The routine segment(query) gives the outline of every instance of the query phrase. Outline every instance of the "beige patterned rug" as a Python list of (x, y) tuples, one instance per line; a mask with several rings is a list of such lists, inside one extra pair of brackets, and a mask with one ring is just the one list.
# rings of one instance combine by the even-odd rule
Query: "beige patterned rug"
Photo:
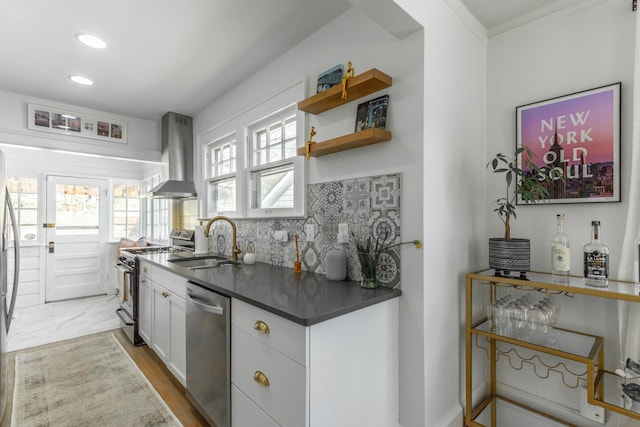
[(72, 340), (31, 352), (17, 353), (15, 357), (15, 383), (11, 426), (132, 426), (182, 426), (177, 419), (115, 338), (112, 331)]

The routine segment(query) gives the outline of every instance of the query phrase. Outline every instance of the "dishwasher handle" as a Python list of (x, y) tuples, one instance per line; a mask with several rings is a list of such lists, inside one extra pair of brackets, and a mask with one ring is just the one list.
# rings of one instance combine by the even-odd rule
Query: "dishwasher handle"
[(192, 297), (191, 293), (187, 289), (186, 297), (188, 302), (198, 307), (199, 309), (215, 315), (224, 315), (224, 308), (220, 306), (215, 306), (209, 305), (197, 299)]

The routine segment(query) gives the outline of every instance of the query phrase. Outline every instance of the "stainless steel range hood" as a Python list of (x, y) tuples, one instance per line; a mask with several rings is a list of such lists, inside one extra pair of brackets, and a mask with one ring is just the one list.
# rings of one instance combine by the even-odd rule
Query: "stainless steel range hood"
[(170, 199), (195, 198), (197, 194), (193, 180), (193, 134), (192, 117), (169, 112), (162, 117), (161, 146), (162, 153), (161, 158), (162, 162), (168, 166), (168, 177), (160, 177), (166, 179), (144, 196), (151, 198)]

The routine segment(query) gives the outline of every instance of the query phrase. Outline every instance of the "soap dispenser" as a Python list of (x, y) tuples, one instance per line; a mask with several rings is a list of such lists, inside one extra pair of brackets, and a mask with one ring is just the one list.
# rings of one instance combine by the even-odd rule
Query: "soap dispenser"
[(256, 256), (254, 252), (253, 244), (249, 243), (247, 246), (247, 251), (243, 257), (243, 261), (244, 263), (249, 265), (257, 263), (256, 262)]

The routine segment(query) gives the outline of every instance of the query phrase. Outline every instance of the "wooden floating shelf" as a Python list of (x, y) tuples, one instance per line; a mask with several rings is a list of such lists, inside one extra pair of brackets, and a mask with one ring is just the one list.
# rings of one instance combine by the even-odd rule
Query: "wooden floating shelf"
[[(326, 155), (374, 144), (391, 140), (392, 136), (391, 132), (384, 129), (376, 128), (370, 128), (355, 133), (313, 144), (311, 148), (310, 156), (315, 157)], [(306, 147), (302, 147), (297, 149), (297, 155), (306, 156)]]
[(342, 99), (342, 85), (340, 84), (332, 87), (327, 90), (310, 97), (298, 103), (298, 109), (305, 112), (313, 114), (318, 114), (328, 110), (352, 101), (388, 87), (392, 86), (392, 78), (379, 70), (374, 68), (367, 71), (348, 80), (347, 89), (347, 99)]

